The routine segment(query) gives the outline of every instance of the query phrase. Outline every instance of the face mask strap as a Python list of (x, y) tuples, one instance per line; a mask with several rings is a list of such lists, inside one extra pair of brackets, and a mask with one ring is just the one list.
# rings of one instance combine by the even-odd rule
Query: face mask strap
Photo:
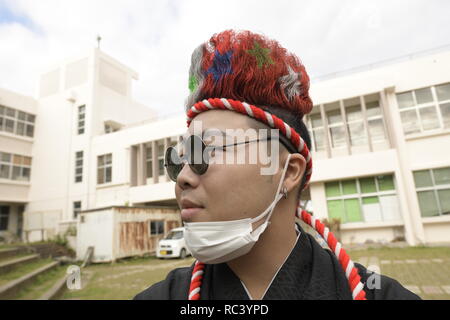
[(280, 193), (281, 187), (283, 184), (284, 179), (287, 169), (291, 155), (292, 154), (289, 154), (284, 167), (283, 171), (277, 190), (274, 201), (273, 201), (265, 211), (258, 216), (254, 218), (250, 219), (252, 223), (258, 221), (268, 214), (267, 222), (270, 218), (276, 205), (278, 202), (283, 196), (284, 195)]

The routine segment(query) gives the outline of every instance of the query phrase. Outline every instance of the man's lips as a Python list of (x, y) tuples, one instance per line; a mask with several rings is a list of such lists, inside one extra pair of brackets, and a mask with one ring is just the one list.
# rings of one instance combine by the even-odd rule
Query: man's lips
[(204, 207), (192, 201), (187, 199), (184, 199), (180, 201), (181, 207), (181, 216), (182, 220), (189, 220), (193, 217), (192, 216), (196, 214), (203, 209), (204, 209)]

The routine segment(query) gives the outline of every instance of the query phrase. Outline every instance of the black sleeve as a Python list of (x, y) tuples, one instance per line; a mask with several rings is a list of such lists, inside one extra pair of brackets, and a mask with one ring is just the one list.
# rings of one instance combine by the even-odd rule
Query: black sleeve
[(133, 300), (188, 300), (188, 293), (190, 282), (190, 277), (192, 270), (193, 266), (189, 267), (179, 268), (170, 271), (165, 280), (158, 282), (136, 295)]
[(367, 269), (359, 263), (354, 263), (358, 270), (358, 272), (362, 279), (361, 280), (364, 285), (364, 290), (366, 293), (366, 298), (369, 300), (421, 300), (421, 298), (401, 285), (398, 281), (389, 277), (383, 275), (377, 274)]

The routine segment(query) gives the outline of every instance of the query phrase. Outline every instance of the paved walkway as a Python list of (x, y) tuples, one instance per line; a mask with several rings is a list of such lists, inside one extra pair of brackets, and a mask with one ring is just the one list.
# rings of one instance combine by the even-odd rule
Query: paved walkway
[[(408, 268), (419, 267), (423, 267), (430, 268), (438, 266), (450, 266), (450, 259), (446, 258), (422, 259), (387, 260), (380, 260), (376, 257), (361, 257), (357, 262), (365, 266), (370, 270), (379, 273), (384, 274), (383, 269), (390, 268), (396, 268), (400, 267), (404, 268), (407, 273)], [(421, 285), (406, 283), (401, 283), (404, 287), (418, 295), (427, 295), (431, 296), (436, 295), (448, 295), (450, 300), (450, 277), (447, 282), (439, 285), (433, 284)], [(423, 277), (422, 279), (417, 279), (418, 282), (423, 281)], [(435, 282), (430, 280), (428, 281)]]

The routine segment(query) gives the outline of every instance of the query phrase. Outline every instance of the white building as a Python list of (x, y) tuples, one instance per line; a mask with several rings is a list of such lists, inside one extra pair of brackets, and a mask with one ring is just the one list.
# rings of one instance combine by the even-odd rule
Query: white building
[[(177, 210), (173, 184), (164, 172), (163, 157), (165, 148), (175, 144), (186, 129), (185, 116), (180, 105), (180, 117), (156, 120), (151, 109), (132, 101), (131, 82), (138, 74), (95, 48), (89, 55), (67, 61), (42, 76), (39, 83), (39, 93), (36, 99), (0, 90), (0, 203), (1, 207), (0, 229), (21, 234), (23, 238), (32, 241), (51, 236), (81, 222), (79, 217), (111, 206), (163, 206)], [(315, 82), (311, 86), (311, 95), (316, 107), (306, 119), (313, 139), (313, 173), (309, 193), (314, 215), (320, 218), (341, 218), (342, 242), (357, 243), (368, 241), (389, 241), (405, 238), (410, 244), (450, 242), (450, 71), (450, 52), (440, 52), (396, 62)], [(169, 219), (161, 222), (161, 217), (147, 222), (150, 230), (147, 235), (159, 237), (180, 221), (171, 214)], [(78, 246), (86, 248), (86, 244), (78, 238)]]

